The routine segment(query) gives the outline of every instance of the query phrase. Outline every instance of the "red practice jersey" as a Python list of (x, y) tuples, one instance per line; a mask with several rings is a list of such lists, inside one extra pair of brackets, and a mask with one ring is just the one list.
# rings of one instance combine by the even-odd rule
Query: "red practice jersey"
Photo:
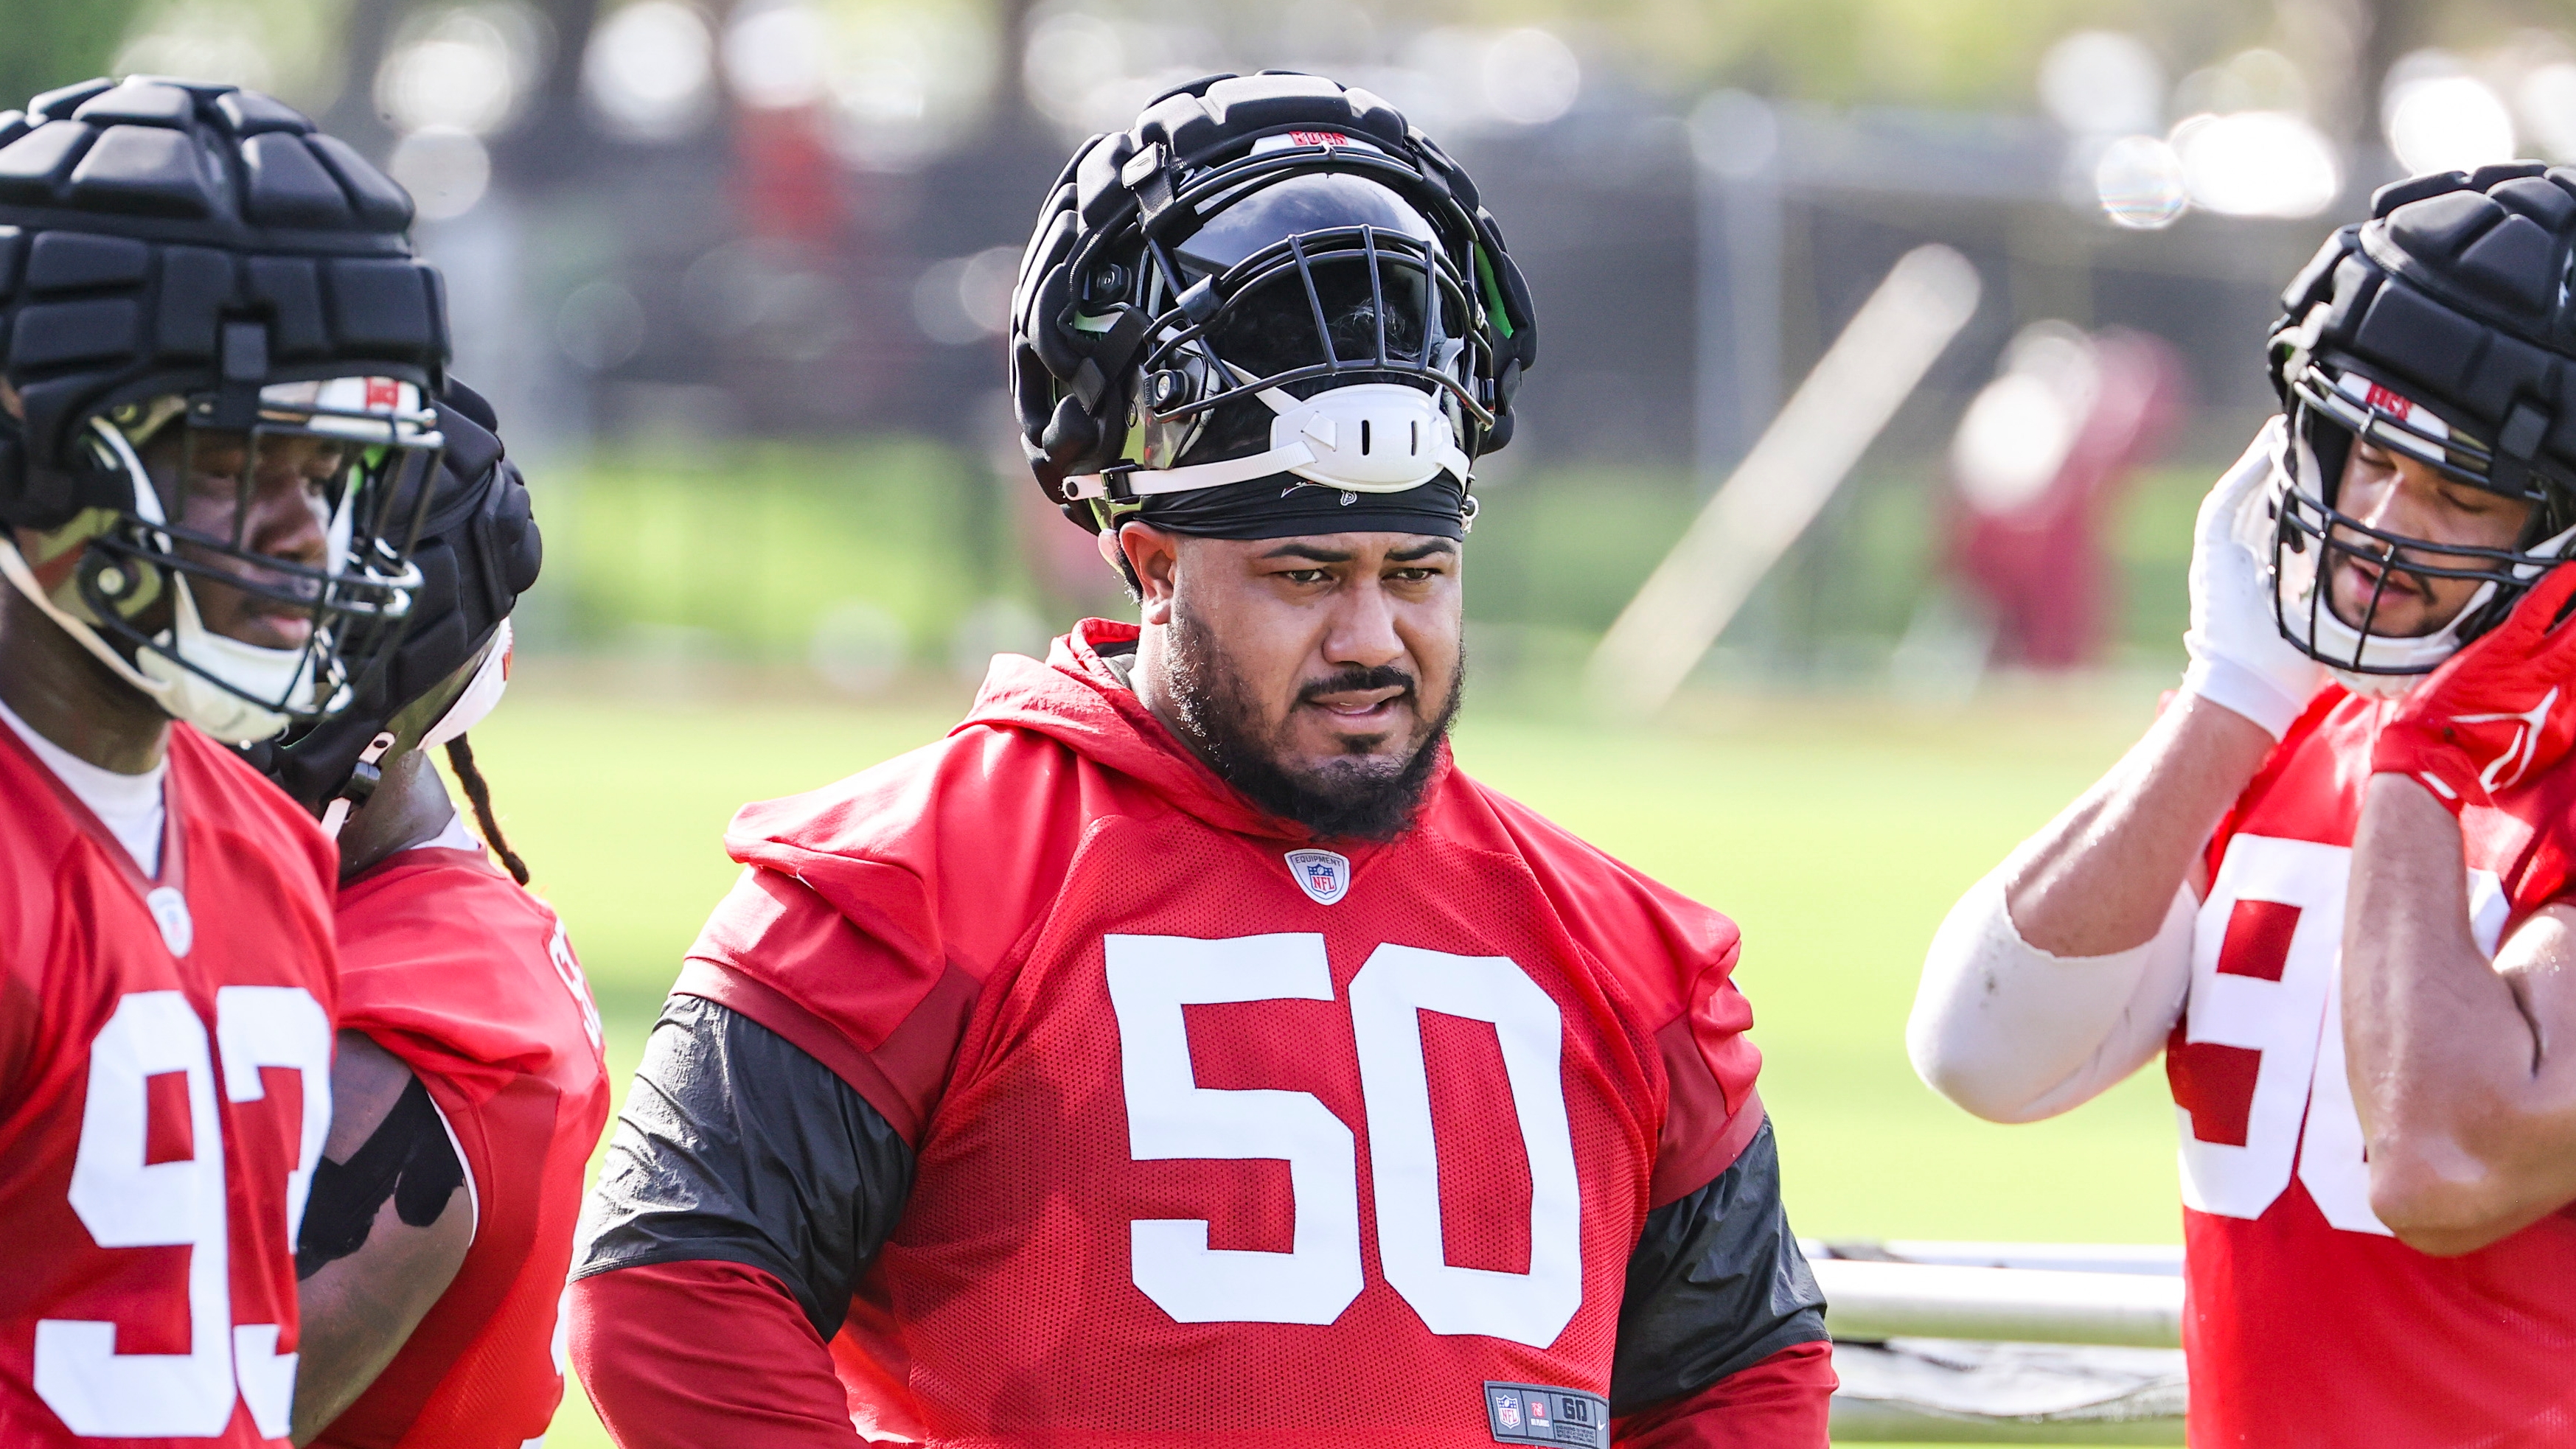
[[(2191, 1443), (2269, 1449), (2532, 1449), (2576, 1443), (2576, 1217), (2563, 1212), (2465, 1257), (2433, 1258), (2399, 1243), (2372, 1213), (2360, 1126), (2347, 1079), (2338, 981), (2352, 846), (2370, 770), (2379, 703), (2331, 689), (2294, 726), (2214, 835), (2206, 857), (2214, 879), (2198, 919), (2190, 991), (2166, 1059), (2179, 1117), (2186, 1238)], [(2576, 840), (2576, 768), (2560, 768), (2463, 815), (2474, 936), (2487, 953), (2532, 911), (2569, 895)]]
[(1392, 844), (1321, 849), (1226, 788), (1158, 725), (1093, 648), (1135, 638), (1134, 628), (1091, 621), (1047, 663), (1001, 658), (974, 712), (946, 741), (814, 794), (746, 809), (727, 841), (749, 870), (702, 936), (677, 989), (723, 1003), (799, 1045), (857, 1088), (915, 1148), (912, 1196), (833, 1346), (862, 1431), (943, 1444), (1479, 1446), (1538, 1433), (1551, 1412), (1521, 1385), (1607, 1395), (1626, 1268), (1648, 1210), (1698, 1190), (1730, 1165), (1761, 1123), (1749, 1008), (1729, 980), (1739, 944), (1732, 923), (1616, 863), (1442, 762), (1417, 823)]
[(316, 1443), (347, 1448), (516, 1446), (543, 1434), (561, 1399), (563, 1380), (554, 1342), (587, 1161), (605, 1124), (609, 1101), (599, 1019), (558, 917), (478, 852), (432, 847), (404, 851), (341, 890), (337, 904), (342, 970), (342, 1027), (362, 1032), (401, 1060), (421, 1079), (462, 1151), (475, 1220), (473, 1241), (455, 1278), (381, 1375)]
[(182, 724), (170, 728), (160, 877), (147, 881), (124, 848), (4, 723), (0, 730), (0, 1212), (0, 1444), (256, 1445), (288, 1434), (297, 1341), (294, 1235), (328, 1126), (335, 972), (329, 900), (337, 857), (314, 823), (249, 767)]

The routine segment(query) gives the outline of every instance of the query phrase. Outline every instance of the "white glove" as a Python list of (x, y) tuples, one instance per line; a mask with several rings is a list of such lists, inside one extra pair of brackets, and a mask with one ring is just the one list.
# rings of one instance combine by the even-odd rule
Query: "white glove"
[(2324, 666), (2294, 646), (2279, 631), (2273, 585), (2255, 539), (2270, 532), (2263, 508), (2285, 437), (2286, 420), (2275, 416), (2238, 460), (2216, 483), (2199, 508), (2194, 549), (2189, 569), (2190, 626), (2183, 641), (2190, 657), (2181, 688), (2234, 711), (2280, 739), (2327, 680)]

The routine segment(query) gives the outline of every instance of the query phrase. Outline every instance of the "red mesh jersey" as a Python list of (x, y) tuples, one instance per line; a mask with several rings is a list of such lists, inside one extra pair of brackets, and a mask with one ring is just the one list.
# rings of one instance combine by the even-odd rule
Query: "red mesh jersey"
[[(2362, 1140), (2343, 1055), (2339, 976), (2351, 847), (2369, 774), (2378, 703), (2329, 690), (2293, 728), (2216, 833), (2206, 856), (2215, 878), (2198, 920), (2190, 995), (2166, 1057), (2178, 1110), (2185, 1214), (2192, 1444), (2270, 1449), (2532, 1449), (2576, 1443), (2576, 1216), (2555, 1215), (2483, 1250), (2453, 1259), (2431, 1258), (2399, 1243), (2371, 1213)], [(2474, 934), (2490, 955), (2509, 927), (2569, 891), (2576, 769), (2559, 769), (2464, 816)]]
[(819, 793), (745, 810), (728, 845), (751, 869), (702, 937), (679, 987), (742, 1010), (831, 1064), (913, 1141), (918, 1176), (904, 1217), (859, 1295), (834, 1355), (864, 1426), (944, 1443), (1491, 1445), (1482, 1384), (1492, 1380), (1606, 1392), (1627, 1259), (1646, 1212), (1722, 1172), (1759, 1122), (1749, 1009), (1728, 981), (1738, 942), (1728, 921), (1639, 877), (1443, 764), (1418, 824), (1394, 844), (1323, 853), (1233, 795), (1168, 736), (1092, 651), (1134, 630), (1091, 620), (1045, 664), (1005, 659), (953, 737)]
[(160, 878), (145, 881), (128, 853), (4, 724), (0, 731), (0, 1193), (0, 1444), (258, 1444), (287, 1434), (297, 1338), (293, 1235), (327, 1128), (335, 966), (329, 902), (336, 855), (314, 824), (247, 766), (181, 724), (170, 729)]
[(544, 1433), (564, 1389), (553, 1343), (587, 1160), (604, 1126), (609, 1100), (598, 1018), (562, 926), (552, 911), (476, 852), (423, 847), (402, 853), (341, 891), (338, 902), (344, 1027), (361, 1031), (404, 1061), (424, 1083), (464, 1152), (476, 1214), (474, 1240), (454, 1280), (367, 1392), (327, 1428), (317, 1443), (347, 1448), (517, 1446)]

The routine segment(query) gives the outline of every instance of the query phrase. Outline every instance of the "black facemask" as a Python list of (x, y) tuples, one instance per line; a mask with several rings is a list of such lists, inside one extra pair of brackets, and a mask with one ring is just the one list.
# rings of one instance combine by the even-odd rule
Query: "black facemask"
[[(1349, 755), (1311, 771), (1293, 771), (1281, 764), (1281, 743), (1261, 730), (1259, 706), (1211, 634), (1186, 611), (1176, 610), (1170, 630), (1170, 689), (1183, 733), (1219, 776), (1266, 813), (1303, 825), (1324, 840), (1385, 842), (1407, 829), (1418, 809), (1463, 696), (1465, 670), (1463, 652), (1446, 697), (1409, 753), (1394, 762), (1380, 755)], [(1418, 682), (1409, 672), (1391, 666), (1353, 667), (1300, 687), (1300, 702), (1328, 693), (1394, 687), (1414, 691)]]

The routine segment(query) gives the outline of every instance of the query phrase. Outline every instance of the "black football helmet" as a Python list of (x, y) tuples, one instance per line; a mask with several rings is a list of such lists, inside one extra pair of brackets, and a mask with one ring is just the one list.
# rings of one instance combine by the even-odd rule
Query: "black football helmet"
[[(542, 543), (524, 478), (505, 453), (489, 403), (452, 378), (434, 406), (444, 451), (411, 559), (418, 575), (403, 633), (384, 665), (357, 689), (351, 704), (331, 717), (243, 747), (246, 758), (335, 831), (350, 807), (366, 802), (380, 776), (381, 763), (403, 740), (402, 719), (424, 702), (445, 705), (455, 676), (480, 659), (476, 684), (488, 678), (490, 695), (496, 698), (509, 642), (505, 633), (517, 600), (534, 584), (542, 562)], [(419, 748), (446, 743), (473, 723), (451, 708), (446, 719), (420, 721)], [(469, 709), (490, 707), (469, 683), (464, 693)]]
[[(443, 442), (435, 409), (447, 348), (441, 280), (408, 249), (409, 196), (357, 153), (275, 99), (229, 86), (136, 77), (64, 87), (0, 116), (0, 312), (10, 344), (1, 371), (18, 404), (0, 419), (0, 521), (42, 536), (28, 553), (0, 541), (0, 572), (112, 670), (171, 714), (233, 743), (266, 737), (345, 709), (398, 644), (421, 577), (409, 556)], [(324, 542), (289, 556), (246, 534), (254, 490), (302, 489)], [(214, 632), (199, 613), (209, 590), (230, 590), (293, 646), (260, 647)]]
[[(2576, 536), (2576, 313), (2568, 283), (2576, 273), (2576, 170), (2523, 161), (2416, 177), (2376, 192), (2368, 221), (2340, 229), (2286, 290), (2270, 339), (2271, 373), (2288, 418), (2271, 530), (2276, 607), (2284, 636), (2357, 689), (2383, 694), (2402, 687), (2502, 620), (2534, 579), (2563, 560)], [(2513, 547), (2487, 550), (2408, 537), (2373, 526), (2337, 506), (2347, 459), (2357, 437), (2423, 464), (2456, 482), (2531, 505), (2530, 519)], [(2448, 625), (2428, 635), (2396, 637), (2373, 629), (2382, 595), (2375, 591), (2362, 619), (2342, 619), (2330, 604), (2325, 582), (2337, 557), (2353, 557), (2420, 576), (2474, 580), (2481, 586)]]
[(1474, 459), (1509, 442), (1513, 391), (1536, 358), (1536, 328), (1525, 283), (1469, 179), (1438, 147), (1377, 96), (1308, 74), (1268, 72), (1205, 78), (1155, 99), (1130, 130), (1087, 141), (1053, 187), (1023, 260), (1012, 312), (1011, 385), (1027, 457), (1041, 487), (1073, 520), (1095, 531), (1153, 499), (1274, 479), (1338, 490), (1340, 497), (1401, 494), (1445, 475), (1462, 496)]

